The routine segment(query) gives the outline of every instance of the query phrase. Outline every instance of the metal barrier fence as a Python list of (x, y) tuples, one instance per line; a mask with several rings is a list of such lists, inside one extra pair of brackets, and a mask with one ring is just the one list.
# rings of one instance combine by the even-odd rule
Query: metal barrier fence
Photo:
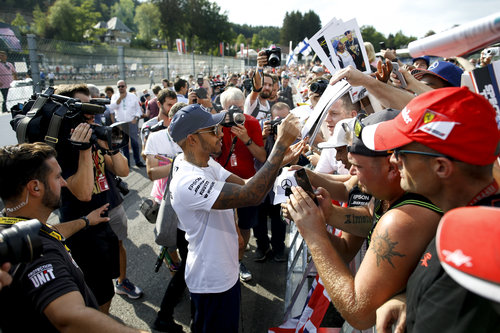
[[(114, 85), (118, 79), (125, 79), (129, 86), (141, 84), (160, 84), (163, 78), (173, 79), (178, 76), (187, 78), (191, 74), (195, 76), (201, 73), (205, 75), (224, 74), (245, 71), (245, 60), (228, 57), (217, 57), (208, 55), (184, 54), (162, 50), (142, 50), (119, 46), (98, 45), (37, 38), (33, 35), (29, 35), (18, 38), (12, 35), (0, 35), (9, 50), (0, 50), (7, 52), (7, 63), (0, 64), (0, 87), (2, 91), (0, 98), (9, 110), (14, 105), (25, 102), (33, 92), (41, 92), (45, 87), (66, 83), (84, 82), (99, 85)], [(17, 81), (11, 74), (10, 67), (8, 63), (12, 64), (17, 74)]]

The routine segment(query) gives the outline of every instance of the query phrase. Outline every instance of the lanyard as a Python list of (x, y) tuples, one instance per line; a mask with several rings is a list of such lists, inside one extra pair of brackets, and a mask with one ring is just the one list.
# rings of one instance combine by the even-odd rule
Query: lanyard
[(493, 180), (493, 181), (479, 192), (468, 204), (468, 206), (470, 206), (474, 205), (479, 201), (482, 199), (487, 197), (497, 192), (499, 188), (499, 186), (496, 181), (497, 180)]

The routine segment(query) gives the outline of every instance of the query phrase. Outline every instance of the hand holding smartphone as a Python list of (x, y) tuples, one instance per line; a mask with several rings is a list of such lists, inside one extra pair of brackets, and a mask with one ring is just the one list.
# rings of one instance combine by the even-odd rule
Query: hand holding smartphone
[(401, 83), (401, 88), (405, 89), (407, 88), (407, 84), (401, 72), (399, 72), (399, 64), (396, 62), (392, 62), (392, 73), (394, 73), (397, 77), (398, 79)]

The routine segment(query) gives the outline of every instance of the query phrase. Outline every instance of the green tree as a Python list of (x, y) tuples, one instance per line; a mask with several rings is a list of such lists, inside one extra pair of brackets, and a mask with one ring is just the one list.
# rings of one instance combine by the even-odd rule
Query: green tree
[(418, 38), (411, 36), (405, 36), (401, 30), (394, 35), (394, 38), (392, 42), (392, 48), (396, 49), (407, 48), (409, 43), (412, 41), (416, 40)]
[(302, 38), (307, 37), (301, 33), (301, 26), (303, 18), (302, 14), (298, 11), (293, 11), (289, 13), (286, 12), (281, 31), (280, 37), (280, 41), (282, 45), (288, 45), (289, 41), (292, 41), (294, 46), (295, 45), (304, 39)]
[(135, 4), (133, 0), (119, 0), (119, 2), (112, 5), (111, 8), (111, 17), (117, 17), (128, 27), (133, 30), (136, 30), (134, 23)]
[(387, 39), (383, 34), (378, 31), (372, 26), (368, 25), (363, 25), (360, 29), (361, 34), (363, 38), (363, 41), (372, 43), (376, 52), (380, 51), (381, 47), (380, 46), (380, 42), (382, 42), (386, 43)]
[(433, 30), (430, 30), (423, 36), (426, 37), (436, 34)]
[(312, 10), (311, 10), (303, 15), (303, 19), (301, 25), (301, 31), (303, 36), (301, 40), (305, 37), (312, 37), (317, 31), (321, 29), (321, 21), (319, 16)]
[(48, 25), (46, 14), (40, 9), (40, 6), (36, 5), (33, 11), (33, 25), (32, 30), (39, 36), (44, 37), (46, 36), (46, 32)]
[(24, 16), (17, 12), (16, 15), (15, 19), (11, 22), (11, 25), (14, 26), (18, 27), (22, 34), (26, 34), (27, 33), (29, 29), (28, 24), (25, 19)]
[(156, 5), (152, 3), (141, 3), (136, 9), (136, 13), (134, 18), (134, 22), (138, 29), (138, 38), (142, 39), (149, 44), (153, 38), (157, 36), (160, 28), (160, 23), (161, 17), (160, 13), (157, 9)]
[(183, 1), (173, 0), (155, 0), (152, 2), (156, 5), (161, 18), (160, 25), (160, 33), (167, 43), (167, 47), (171, 50), (175, 49), (174, 48), (176, 38), (181, 38), (181, 34), (184, 30), (185, 26), (183, 7), (184, 5)]

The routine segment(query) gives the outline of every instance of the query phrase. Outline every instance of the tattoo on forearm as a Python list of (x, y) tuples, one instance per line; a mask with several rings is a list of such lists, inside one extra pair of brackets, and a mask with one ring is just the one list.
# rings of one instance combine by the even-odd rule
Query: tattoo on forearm
[(407, 256), (396, 251), (395, 252), (395, 247), (400, 242), (394, 242), (390, 240), (387, 229), (384, 235), (377, 233), (373, 239), (370, 245), (370, 249), (376, 254), (377, 260), (377, 267), (379, 267), (381, 261), (387, 261), (394, 269), (395, 267), (392, 262), (391, 258), (395, 256), (402, 257)]
[(276, 144), (271, 154), (262, 167), (245, 186), (244, 191), (241, 186), (234, 187), (238, 185), (230, 186), (226, 183), (219, 196), (214, 208), (230, 208), (239, 206), (241, 203), (252, 202), (259, 202), (269, 190), (279, 171), (283, 157), (287, 147), (284, 147)]
[(347, 214), (346, 216), (345, 214), (346, 220), (345, 219), (344, 224), (371, 224), (372, 222), (372, 221), (371, 217), (365, 216), (358, 216), (351, 214)]

